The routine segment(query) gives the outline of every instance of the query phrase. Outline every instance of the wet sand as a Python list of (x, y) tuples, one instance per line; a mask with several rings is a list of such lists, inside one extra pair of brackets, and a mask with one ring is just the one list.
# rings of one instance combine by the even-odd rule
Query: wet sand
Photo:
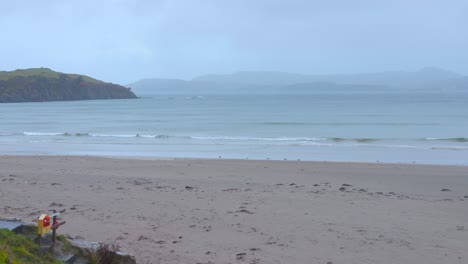
[(447, 166), (286, 161), (208, 160), (200, 159), (152, 160), (59, 156), (0, 156), (0, 217), (15, 217), (30, 221), (50, 209), (67, 209), (62, 218), (67, 222), (58, 232), (92, 241), (117, 242), (122, 249), (135, 255), (139, 263), (285, 263), (289, 264), (336, 263), (468, 263), (468, 166)]

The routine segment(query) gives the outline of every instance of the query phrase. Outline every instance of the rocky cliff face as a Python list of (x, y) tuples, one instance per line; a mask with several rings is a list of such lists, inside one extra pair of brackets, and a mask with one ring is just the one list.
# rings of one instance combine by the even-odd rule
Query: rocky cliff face
[(42, 69), (38, 73), (37, 69), (30, 69), (11, 72), (0, 72), (0, 103), (17, 102), (33, 102), (56, 101), (90, 100), (105, 99), (128, 99), (137, 97), (130, 89), (119, 85), (99, 81), (86, 76), (80, 75), (64, 74), (55, 72), (48, 69)]

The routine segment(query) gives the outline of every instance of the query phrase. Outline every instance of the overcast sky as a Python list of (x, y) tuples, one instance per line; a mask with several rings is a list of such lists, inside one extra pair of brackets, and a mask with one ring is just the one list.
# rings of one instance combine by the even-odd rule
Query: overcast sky
[(258, 70), (321, 74), (326, 73), (357, 73), (399, 69), (404, 70), (414, 70), (426, 66), (438, 66), (468, 75), (468, 0), (220, 0), (50, 0), (46, 1), (28, 0), (0, 1), (1, 42), (0, 47), (0, 70), (13, 70), (17, 68), (46, 67), (69, 73), (82, 73), (107, 81), (124, 84), (148, 77), (192, 78), (200, 74)]

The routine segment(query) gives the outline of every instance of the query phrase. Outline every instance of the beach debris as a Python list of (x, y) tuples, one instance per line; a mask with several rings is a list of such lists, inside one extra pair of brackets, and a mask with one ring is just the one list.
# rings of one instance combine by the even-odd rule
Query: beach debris
[(193, 190), (195, 188), (191, 186), (185, 186), (185, 189), (191, 191), (189, 190)]
[(353, 185), (345, 183), (343, 184), (342, 185), (342, 186), (349, 187), (353, 186)]
[(445, 188), (440, 190), (443, 192), (449, 192), (452, 190), (448, 189)]
[(141, 234), (137, 240), (139, 241), (146, 240), (150, 239), (147, 237), (142, 235)]
[(223, 192), (234, 191), (239, 191), (239, 189), (235, 188), (230, 188), (222, 190)]
[(235, 211), (235, 213), (243, 213), (250, 214), (254, 214), (254, 213), (246, 209), (242, 209)]
[(237, 254), (236, 255), (236, 260), (244, 260), (244, 259), (247, 254), (245, 253), (239, 253)]
[(141, 179), (137, 179), (133, 181), (133, 184), (137, 186), (140, 185), (149, 184), (153, 183), (152, 182), (146, 179), (140, 178)]
[(468, 195), (466, 195), (463, 197), (468, 199)]
[(362, 188), (357, 191), (361, 192), (367, 192), (367, 190)]
[(346, 191), (346, 188), (344, 187), (340, 187), (339, 190), (342, 191)]

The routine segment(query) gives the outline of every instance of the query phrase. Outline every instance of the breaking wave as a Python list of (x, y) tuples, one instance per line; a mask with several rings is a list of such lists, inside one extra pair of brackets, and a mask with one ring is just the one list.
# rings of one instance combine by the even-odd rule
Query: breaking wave
[[(324, 137), (253, 137), (231, 136), (189, 136), (177, 135), (155, 134), (107, 134), (79, 132), (23, 132), (21, 133), (0, 133), (0, 137), (17, 136), (44, 137), (85, 137), (108, 138), (142, 138), (164, 140), (174, 139), (185, 140), (203, 141), (230, 142), (234, 143), (249, 142), (270, 142), (274, 144), (307, 145), (339, 146), (344, 145), (351, 146), (355, 145), (364, 146), (385, 147), (389, 146), (396, 147), (410, 147), (414, 144), (407, 144), (414, 141), (416, 145), (421, 145), (416, 142), (439, 142), (468, 143), (468, 138), (464, 137), (442, 138), (433, 138), (429, 137), (423, 138), (372, 138), (364, 137), (360, 138)], [(436, 149), (463, 149), (468, 146), (464, 145), (458, 146), (424, 146)], [(400, 143), (405, 142), (405, 145)], [(387, 143), (392, 142), (392, 144)]]
[(468, 138), (462, 137), (457, 137), (455, 138), (425, 138), (422, 140), (433, 141), (442, 141), (459, 142), (468, 142)]
[(325, 138), (319, 138), (299, 137), (280, 137), (274, 138), (252, 137), (241, 137), (219, 136), (206, 136), (208, 137), (200, 136), (194, 136), (189, 138), (192, 138), (190, 139), (205, 140), (222, 140), (251, 141), (325, 141), (329, 139)]
[(257, 124), (263, 125), (276, 126), (295, 126), (293, 125), (300, 126), (434, 126), (441, 125), (438, 123), (415, 123), (407, 122), (409, 123), (401, 122), (262, 122)]

